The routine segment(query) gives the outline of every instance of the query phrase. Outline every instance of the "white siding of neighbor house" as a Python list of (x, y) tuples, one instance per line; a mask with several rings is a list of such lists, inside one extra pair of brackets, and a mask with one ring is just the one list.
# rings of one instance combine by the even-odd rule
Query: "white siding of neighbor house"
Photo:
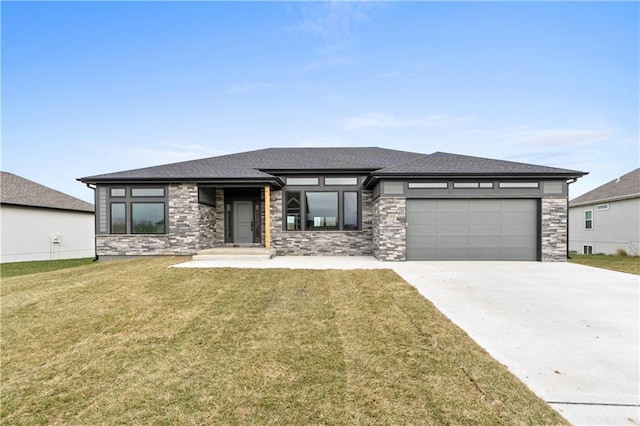
[[(0, 209), (0, 263), (60, 259), (67, 259), (93, 257), (95, 253), (94, 222), (94, 215), (90, 213), (37, 208), (2, 205)], [(60, 244), (52, 244), (52, 235), (60, 235)]]
[[(596, 210), (596, 206), (607, 202), (602, 202), (570, 208), (569, 219), (569, 250), (582, 253), (584, 244), (593, 246), (593, 253), (614, 254), (619, 247), (625, 249), (629, 255), (640, 255), (640, 198), (608, 202), (609, 210)], [(587, 209), (593, 211), (593, 228), (589, 230), (585, 228), (584, 213)]]

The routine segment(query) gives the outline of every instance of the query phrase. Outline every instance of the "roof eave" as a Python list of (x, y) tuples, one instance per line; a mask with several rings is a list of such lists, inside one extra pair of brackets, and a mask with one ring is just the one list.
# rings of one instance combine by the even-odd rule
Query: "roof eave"
[(627, 194), (629, 195), (611, 197), (592, 200), (575, 203), (569, 202), (569, 207), (579, 207), (587, 205), (606, 203), (611, 202), (627, 200), (631, 199), (640, 198), (640, 193), (633, 194)]
[(209, 184), (217, 184), (222, 185), (239, 184), (250, 185), (250, 184), (263, 186), (268, 184), (276, 187), (280, 187), (284, 186), (284, 182), (279, 177), (261, 178), (215, 178), (193, 177), (167, 178), (96, 178), (89, 177), (85, 178), (78, 178), (77, 181), (87, 184), (162, 184), (190, 182)]

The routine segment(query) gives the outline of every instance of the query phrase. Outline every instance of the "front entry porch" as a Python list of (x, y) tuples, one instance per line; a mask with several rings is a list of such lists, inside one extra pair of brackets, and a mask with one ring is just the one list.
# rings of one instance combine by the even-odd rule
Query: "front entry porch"
[(193, 260), (267, 260), (276, 255), (270, 246), (269, 216), (264, 213), (270, 210), (270, 196), (271, 192), (269, 186), (244, 187), (234, 186), (217, 186), (198, 185), (199, 204), (203, 204), (203, 200), (210, 200), (209, 208), (215, 212), (214, 219), (210, 221), (201, 222), (201, 226), (207, 227), (213, 231), (212, 238), (200, 245), (200, 250), (193, 256)]

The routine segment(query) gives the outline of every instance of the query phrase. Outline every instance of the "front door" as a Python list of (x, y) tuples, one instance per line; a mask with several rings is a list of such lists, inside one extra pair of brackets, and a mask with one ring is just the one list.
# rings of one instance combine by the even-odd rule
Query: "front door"
[(234, 243), (253, 243), (254, 241), (253, 234), (254, 236), (253, 207), (253, 201), (233, 201), (233, 225)]

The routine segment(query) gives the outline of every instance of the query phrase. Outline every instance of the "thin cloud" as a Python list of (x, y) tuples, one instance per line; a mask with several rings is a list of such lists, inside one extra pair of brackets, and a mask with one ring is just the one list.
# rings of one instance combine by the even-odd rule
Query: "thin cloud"
[(304, 3), (299, 5), (296, 9), (299, 19), (289, 29), (297, 31), (327, 40), (334, 40), (343, 39), (351, 36), (352, 30), (356, 23), (370, 20), (369, 13), (373, 5), (362, 2), (352, 2), (330, 1), (332, 2), (310, 3)]
[(610, 137), (610, 132), (606, 129), (548, 129), (546, 130), (525, 130), (516, 132), (514, 136), (518, 144), (525, 145), (532, 145), (540, 147), (546, 147), (550, 148), (557, 147), (564, 147), (588, 144), (605, 140)]
[(437, 114), (425, 117), (411, 118), (405, 118), (397, 117), (391, 114), (378, 112), (371, 112), (347, 118), (339, 121), (341, 127), (345, 129), (383, 128), (401, 128), (415, 126), (427, 126), (448, 127), (457, 124), (473, 120), (476, 118), (472, 116), (461, 117), (444, 114)]
[(333, 56), (335, 57), (330, 57), (320, 60), (309, 62), (303, 65), (289, 68), (286, 71), (293, 73), (303, 73), (316, 71), (321, 70), (331, 69), (338, 68), (342, 66), (347, 65), (353, 62), (352, 58), (345, 56)]

